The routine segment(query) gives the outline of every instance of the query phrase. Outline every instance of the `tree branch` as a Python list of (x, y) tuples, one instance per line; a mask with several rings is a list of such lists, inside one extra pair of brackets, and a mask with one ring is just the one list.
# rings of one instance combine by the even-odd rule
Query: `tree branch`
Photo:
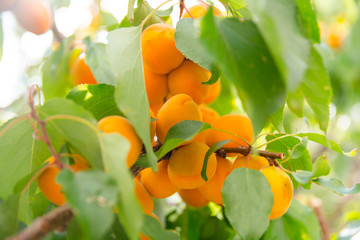
[(317, 198), (314, 198), (309, 201), (309, 205), (314, 211), (314, 212), (318, 219), (323, 237), (322, 239), (325, 240), (330, 240), (330, 229), (329, 224), (324, 215), (322, 211), (322, 204), (321, 200)]

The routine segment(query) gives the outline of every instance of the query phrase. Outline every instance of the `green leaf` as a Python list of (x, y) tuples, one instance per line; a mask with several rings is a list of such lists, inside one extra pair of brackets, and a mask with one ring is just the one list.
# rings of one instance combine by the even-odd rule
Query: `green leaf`
[[(67, 142), (71, 147), (74, 152), (84, 157), (89, 164), (94, 168), (99, 169), (103, 169), (103, 164), (101, 158), (101, 154), (98, 137), (99, 132), (96, 126), (96, 121), (91, 114), (79, 105), (72, 101), (67, 99), (53, 99), (46, 102), (39, 110), (39, 115), (46, 123), (46, 129), (51, 135), (57, 137), (51, 142), (62, 143), (60, 146)], [(59, 151), (61, 147), (54, 149)]]
[(66, 196), (67, 202), (76, 213), (75, 217), (78, 221), (85, 235), (86, 239), (101, 239), (112, 226), (113, 218), (113, 208), (117, 201), (117, 187), (115, 181), (110, 176), (99, 170), (90, 170), (74, 173), (67, 169), (63, 169), (56, 179), (63, 187), (62, 189)]
[(127, 154), (130, 148), (130, 143), (123, 137), (119, 134), (115, 133), (111, 134), (105, 134), (101, 133), (100, 136), (101, 140), (102, 152), (105, 168), (108, 174), (114, 178), (117, 183), (118, 191), (120, 195), (117, 207), (118, 209), (118, 216), (121, 223), (122, 223), (128, 237), (132, 240), (138, 239), (138, 234), (142, 225), (143, 215), (140, 206), (135, 198), (134, 189), (134, 184), (132, 178), (132, 176), (126, 166), (126, 162)]
[(19, 194), (15, 194), (8, 197), (6, 201), (0, 203), (0, 239), (5, 239), (10, 236), (16, 233), (17, 232), (18, 224), (17, 217), (18, 219), (18, 211), (20, 199), (20, 195)]
[(91, 113), (95, 117), (97, 121), (107, 116), (111, 116), (116, 115), (123, 116), (123, 115), (118, 108), (115, 102), (114, 95), (114, 87), (110, 85), (102, 84), (98, 84), (96, 85), (80, 85), (76, 87), (70, 91), (66, 98), (70, 99), (82, 106)]
[(200, 39), (201, 42), (226, 79), (235, 84), (239, 95), (248, 113), (251, 118), (256, 132), (260, 131), (270, 116), (284, 105), (285, 97), (285, 86), (275, 63), (264, 41), (255, 25), (249, 21), (242, 22), (236, 19), (215, 19), (209, 11), (200, 21), (201, 28)]
[(296, 0), (257, 0), (253, 1), (247, 1), (252, 16), (273, 56), (281, 73), (282, 78), (286, 83), (287, 90), (294, 91), (302, 80), (308, 66), (307, 63), (308, 57), (310, 53), (310, 42), (303, 36), (297, 20), (297, 5)]
[(208, 151), (207, 151), (205, 155), (203, 164), (201, 172), (201, 176), (205, 181), (209, 181), (208, 180), (206, 173), (207, 166), (208, 160), (211, 155), (211, 154), (215, 153), (215, 152), (226, 144), (230, 142), (232, 140), (222, 140), (224, 141), (217, 142), (210, 147)]
[(329, 174), (330, 172), (330, 166), (325, 156), (321, 156), (317, 158), (313, 166), (313, 170), (312, 172), (308, 171), (304, 171), (300, 170), (300, 171), (293, 172), (293, 176), (299, 183), (304, 184), (308, 184), (313, 178), (317, 178), (321, 176), (325, 176)]
[(178, 233), (174, 232), (176, 231), (166, 230), (164, 229), (159, 221), (153, 217), (145, 214), (144, 219), (144, 223), (141, 232), (145, 235), (153, 239), (159, 239), (174, 240), (178, 240), (180, 239)]
[(285, 132), (284, 125), (284, 107), (281, 108), (273, 114), (271, 116), (271, 122), (276, 130), (279, 132)]
[(323, 178), (317, 178), (312, 181), (331, 190), (336, 193), (341, 195), (350, 194), (356, 194), (360, 192), (360, 183), (356, 184), (351, 188), (347, 188), (342, 182), (342, 181), (336, 178), (331, 178), (327, 179)]
[(243, 168), (233, 170), (225, 181), (222, 190), (222, 196), (226, 215), (232, 225), (240, 236), (244, 239), (259, 239), (267, 229), (269, 224), (269, 218), (273, 203), (273, 195), (266, 177), (260, 172), (256, 170)]
[(1, 15), (0, 18), (0, 61), (1, 61), (3, 53), (3, 38), (4, 40), (3, 32), (2, 17)]
[(304, 96), (302, 92), (300, 86), (296, 91), (292, 92), (288, 92), (287, 99), (287, 104), (290, 110), (298, 117), (303, 117), (304, 107)]
[(73, 42), (73, 38), (68, 38), (61, 42), (57, 50), (56, 50), (47, 58), (42, 66), (42, 88), (45, 100), (47, 100), (56, 97), (65, 97), (68, 92), (74, 87), (74, 82), (70, 74), (69, 65), (69, 60), (71, 52), (71, 45)]
[(329, 107), (332, 96), (332, 90), (329, 76), (322, 60), (322, 58), (315, 48), (312, 48), (310, 57), (308, 61), (309, 68), (308, 69), (301, 84), (301, 88), (304, 96), (311, 109), (313, 110), (317, 119), (319, 123), (320, 129), (326, 132), (329, 122), (330, 116), (330, 112)]
[(341, 230), (337, 237), (337, 240), (352, 240), (356, 239), (356, 236), (358, 236), (360, 231), (360, 220), (356, 220), (358, 221), (351, 221), (347, 223), (345, 227)]
[(296, 0), (297, 2), (298, 11), (299, 11), (301, 19), (302, 27), (306, 34), (306, 36), (316, 43), (320, 43), (320, 31), (316, 16), (315, 5), (313, 1), (309, 0)]
[(141, 48), (140, 43), (141, 27), (130, 27), (115, 30), (109, 33), (108, 38), (109, 45), (108, 49), (108, 53), (112, 68), (116, 76), (115, 100), (120, 110), (132, 123), (137, 133), (144, 143), (147, 154), (147, 157), (150, 165), (155, 171), (157, 168), (157, 159), (153, 151), (150, 135), (150, 121), (151, 121), (149, 105), (146, 92), (142, 67)]
[(312, 209), (304, 205), (300, 204), (297, 200), (293, 199), (291, 204), (287, 212), (280, 218), (271, 221), (268, 229), (261, 240), (280, 239), (291, 239), (314, 240), (320, 240), (320, 227), (317, 218)]
[(134, 19), (134, 8), (135, 0), (129, 0), (128, 3), (128, 19), (131, 21), (135, 20)]
[(111, 69), (109, 59), (108, 59), (106, 54), (104, 54), (107, 50), (107, 45), (106, 45), (102, 43), (97, 43), (91, 42), (89, 38), (85, 38), (84, 42), (86, 45), (86, 51), (85, 60), (98, 83), (106, 83), (114, 85), (116, 81), (115, 75), (114, 74)]
[(225, 221), (220, 220), (216, 217), (208, 217), (204, 222), (202, 226), (201, 231), (200, 239), (203, 240), (218, 240), (229, 239), (233, 239), (234, 235), (235, 235), (234, 231), (229, 227)]

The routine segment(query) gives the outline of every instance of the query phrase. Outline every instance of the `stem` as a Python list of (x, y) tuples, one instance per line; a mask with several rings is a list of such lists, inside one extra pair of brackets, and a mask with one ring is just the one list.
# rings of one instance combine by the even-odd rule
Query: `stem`
[(167, 3), (171, 2), (173, 0), (168, 0), (164, 2), (157, 7), (151, 12), (150, 12), (142, 22), (140, 27), (141, 27), (142, 30), (145, 24), (151, 17), (151, 16), (155, 14), (155, 13), (159, 8)]
[(321, 229), (323, 237), (322, 239), (325, 240), (330, 240), (330, 229), (329, 224), (326, 219), (323, 213), (322, 208), (322, 203), (320, 199), (314, 198), (315, 199), (311, 199), (309, 202), (310, 207), (314, 210), (316, 216), (317, 216)]

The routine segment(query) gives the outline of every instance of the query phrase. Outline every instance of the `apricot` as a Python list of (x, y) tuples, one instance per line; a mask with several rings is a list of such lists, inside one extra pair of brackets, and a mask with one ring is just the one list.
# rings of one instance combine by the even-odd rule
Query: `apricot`
[(202, 195), (198, 189), (181, 189), (179, 192), (179, 194), (183, 201), (187, 204), (193, 207), (202, 207), (207, 205), (209, 201)]
[(237, 168), (247, 168), (245, 167), (252, 169), (259, 170), (264, 167), (269, 166), (269, 163), (267, 159), (263, 157), (255, 155), (251, 155), (249, 159), (248, 160), (248, 156), (246, 156), (238, 155), (235, 161), (234, 161), (232, 170), (236, 169)]
[(124, 137), (129, 141), (130, 145), (130, 149), (127, 158), (127, 167), (130, 167), (135, 163), (141, 152), (142, 147), (142, 143), (135, 130), (133, 126), (129, 120), (123, 117), (119, 116), (109, 116), (102, 119), (98, 122), (98, 129), (101, 130), (105, 133), (114, 133), (114, 132), (118, 133)]
[(164, 143), (165, 138), (167, 134), (171, 127), (180, 122), (184, 120), (191, 120), (200, 121), (202, 120), (200, 110), (197, 104), (193, 101), (191, 97), (185, 94), (179, 94), (172, 97), (162, 106), (157, 115), (157, 123), (156, 134), (160, 142)]
[(289, 207), (290, 206), (293, 194), (293, 186), (292, 182), (290, 178), (284, 171), (277, 167), (271, 166), (266, 166), (259, 170), (261, 171), (266, 177), (270, 185), (273, 195), (274, 202), (271, 213), (269, 218), (272, 220), (280, 217), (285, 214)]
[(167, 171), (169, 161), (165, 160), (164, 160), (158, 163), (158, 170), (157, 172), (153, 172), (151, 168), (147, 168), (141, 171), (141, 175), (140, 177), (141, 181), (145, 187), (152, 196), (156, 198), (165, 198), (170, 196), (177, 192), (180, 189), (174, 185), (170, 180), (168, 176), (168, 169)]
[(4, 11), (9, 10), (15, 5), (16, 1), (17, 0), (1, 0), (0, 3), (0, 12)]
[(209, 86), (209, 89), (208, 94), (205, 98), (203, 102), (203, 103), (208, 104), (210, 104), (216, 100), (216, 99), (219, 95), (221, 91), (221, 85), (220, 78), (217, 82)]
[(203, 68), (198, 65), (190, 60), (185, 60), (178, 68), (170, 72), (168, 76), (168, 84), (170, 93), (174, 95), (183, 93), (189, 95), (197, 104), (201, 104), (207, 95), (209, 90), (209, 85), (204, 85), (201, 83), (209, 81), (209, 76), (206, 69)]
[(208, 181), (205, 185), (199, 188), (200, 193), (209, 201), (213, 202), (217, 204), (222, 205), (223, 204), (222, 197), (221, 193), (223, 184), (224, 184), (225, 180), (232, 170), (232, 162), (228, 159), (217, 156), (217, 168), (215, 174), (212, 179)]
[[(37, 183), (41, 191), (45, 196), (48, 200), (57, 205), (63, 205), (66, 201), (65, 195), (61, 191), (61, 186), (56, 182), (56, 178), (60, 171), (60, 169), (56, 165), (52, 165), (44, 169), (44, 170), (41, 174), (37, 179)], [(70, 169), (75, 172), (83, 171), (89, 169), (89, 166), (85, 160), (78, 155), (73, 156), (74, 164), (70, 166)], [(45, 161), (49, 164), (52, 164), (55, 160), (53, 156), (52, 156)]]
[[(205, 154), (210, 148), (205, 144), (197, 142), (192, 142), (174, 151), (171, 156), (169, 161), (168, 170), (168, 175), (171, 182), (176, 186), (183, 189), (193, 189), (198, 188), (206, 184), (206, 182), (201, 176), (201, 171), (203, 166)], [(216, 170), (217, 162), (216, 158), (214, 153), (210, 155), (207, 165), (206, 174), (209, 181), (214, 175)]]
[[(205, 105), (200, 105), (199, 108), (202, 116), (202, 120), (203, 122), (212, 124), (213, 123), (220, 117), (218, 113), (213, 109)], [(194, 137), (193, 141), (199, 142), (206, 143), (206, 137), (209, 131), (210, 130), (206, 130), (198, 134)]]
[(164, 74), (158, 74), (154, 73), (145, 65), (143, 66), (144, 72), (144, 77), (146, 90), (149, 103), (150, 107), (160, 105), (164, 104), (164, 100), (168, 92), (168, 85), (167, 76)]
[(244, 139), (251, 144), (253, 140), (253, 127), (251, 121), (247, 116), (239, 114), (230, 114), (222, 116), (215, 121), (212, 125), (212, 127), (220, 129), (237, 135), (237, 136), (232, 135), (215, 129), (210, 129), (207, 135), (206, 139), (206, 143), (210, 146), (217, 142), (224, 140), (231, 140), (233, 141), (224, 145), (224, 148), (228, 148), (242, 146), (249, 146), (243, 139)]
[[(193, 6), (187, 9), (189, 10), (190, 14), (186, 11), (183, 16), (183, 18), (192, 18), (197, 19), (204, 16), (208, 10), (209, 9), (209, 5), (204, 3), (200, 3), (198, 4)], [(213, 6), (213, 15), (218, 16), (222, 16), (222, 15), (221, 11), (217, 8)]]
[(149, 67), (152, 72), (159, 74), (166, 74), (181, 65), (184, 60), (183, 54), (176, 48), (174, 36), (175, 30), (172, 26), (162, 23), (157, 23), (152, 25), (151, 25), (144, 30), (141, 37), (141, 41), (142, 55), (143, 63)]
[(46, 1), (40, 0), (18, 0), (13, 10), (15, 15), (19, 22), (24, 28), (26, 30), (38, 35), (42, 34), (46, 32), (51, 28), (52, 24), (53, 18), (51, 10), (49, 5)]
[(85, 61), (85, 56), (84, 54), (80, 54), (80, 55), (77, 59), (72, 65), (70, 72), (74, 80), (75, 85), (84, 84), (97, 84), (97, 82), (90, 68)]
[(136, 198), (139, 202), (141, 206), (144, 213), (147, 214), (151, 215), (153, 211), (154, 207), (154, 202), (151, 196), (140, 181), (136, 179), (133, 179), (134, 185), (134, 190)]

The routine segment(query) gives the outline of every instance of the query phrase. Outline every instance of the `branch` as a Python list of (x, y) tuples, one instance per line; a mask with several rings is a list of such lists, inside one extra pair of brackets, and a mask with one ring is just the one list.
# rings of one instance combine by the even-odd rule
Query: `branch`
[(325, 240), (330, 240), (330, 229), (329, 224), (323, 214), (322, 209), (322, 203), (320, 199), (314, 198), (309, 201), (309, 205), (314, 211), (314, 212), (318, 219), (321, 229), (323, 237), (322, 239)]
[(74, 215), (72, 211), (69, 206), (65, 204), (57, 208), (43, 216), (36, 219), (32, 224), (16, 235), (15, 235), (6, 239), (8, 240), (35, 240), (43, 238), (53, 230), (56, 229), (60, 231), (64, 231), (67, 227)]

